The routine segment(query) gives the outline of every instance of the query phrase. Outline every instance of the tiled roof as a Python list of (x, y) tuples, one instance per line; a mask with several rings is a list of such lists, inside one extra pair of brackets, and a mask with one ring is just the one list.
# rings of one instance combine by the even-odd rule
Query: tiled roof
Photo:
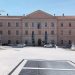
[(37, 11), (31, 13), (27, 15), (26, 14), (26, 18), (54, 18), (54, 16), (45, 12), (41, 10), (37, 10)]

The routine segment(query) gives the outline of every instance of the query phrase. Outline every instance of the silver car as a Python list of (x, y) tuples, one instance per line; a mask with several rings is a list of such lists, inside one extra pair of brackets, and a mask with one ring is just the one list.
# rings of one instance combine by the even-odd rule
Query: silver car
[(17, 47), (26, 47), (26, 44), (17, 44)]
[(44, 47), (49, 48), (53, 48), (53, 45), (51, 44), (45, 44)]

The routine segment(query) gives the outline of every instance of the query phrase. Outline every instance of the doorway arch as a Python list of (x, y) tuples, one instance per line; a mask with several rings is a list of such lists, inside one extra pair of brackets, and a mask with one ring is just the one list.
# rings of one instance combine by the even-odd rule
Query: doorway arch
[(38, 46), (41, 46), (41, 39), (38, 39)]

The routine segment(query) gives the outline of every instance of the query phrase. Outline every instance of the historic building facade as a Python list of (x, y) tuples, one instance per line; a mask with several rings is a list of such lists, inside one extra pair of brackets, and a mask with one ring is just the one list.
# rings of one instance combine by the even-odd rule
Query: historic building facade
[(75, 16), (55, 16), (54, 14), (54, 16), (43, 11), (39, 10), (38, 10), (34, 12), (25, 16), (0, 16), (0, 43), (3, 44), (11, 44), (26, 43), (28, 45), (37, 45), (35, 46), (39, 45), (40, 46), (45, 44), (46, 43), (54, 43), (60, 45), (75, 43), (75, 33), (74, 35), (75, 31)]

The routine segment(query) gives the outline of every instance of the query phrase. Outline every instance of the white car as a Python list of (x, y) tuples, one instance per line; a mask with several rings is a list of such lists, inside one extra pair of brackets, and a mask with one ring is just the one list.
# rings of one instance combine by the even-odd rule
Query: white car
[(45, 45), (44, 46), (44, 47), (51, 48), (53, 48), (53, 45), (51, 44), (47, 44)]
[(26, 47), (26, 44), (17, 44), (17, 47)]

